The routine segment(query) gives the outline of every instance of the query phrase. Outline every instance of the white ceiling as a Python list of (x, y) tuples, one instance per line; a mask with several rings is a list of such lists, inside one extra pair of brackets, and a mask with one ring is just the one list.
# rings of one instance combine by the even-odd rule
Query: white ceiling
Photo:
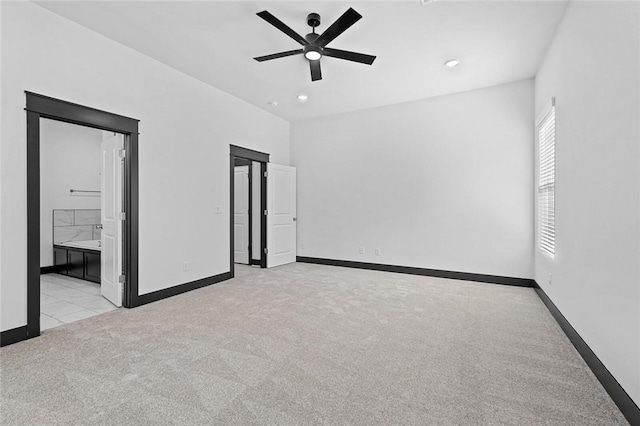
[[(462, 1), (441, 0), (422, 5), (419, 0), (358, 2), (326, 1), (192, 1), (62, 1), (38, 1), (39, 5), (278, 116), (293, 121), (398, 103), (469, 90), (534, 77), (566, 8), (566, 1)], [(329, 47), (375, 55), (377, 59), (372, 66), (326, 57), (321, 59), (323, 80), (311, 82), (308, 62), (300, 55), (258, 63), (253, 57), (300, 48), (297, 43), (254, 14), (266, 9), (303, 36), (310, 31), (305, 19), (309, 12), (318, 12), (323, 21), (317, 32), (321, 33), (350, 6), (364, 17), (332, 42)], [(443, 61), (459, 57), (462, 65), (453, 69), (443, 67)], [(306, 104), (295, 100), (298, 93), (309, 94)], [(277, 108), (267, 105), (272, 100), (278, 101)]]

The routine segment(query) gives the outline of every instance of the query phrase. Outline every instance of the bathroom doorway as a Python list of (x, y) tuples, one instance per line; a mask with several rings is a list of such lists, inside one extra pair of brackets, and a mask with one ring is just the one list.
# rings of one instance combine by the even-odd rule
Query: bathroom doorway
[[(104, 303), (132, 307), (140, 304), (137, 287), (138, 231), (138, 120), (32, 93), (26, 91), (27, 131), (27, 339), (39, 336), (41, 329), (41, 287), (46, 286), (56, 290), (59, 296), (73, 294), (72, 290), (83, 289), (85, 294), (77, 294), (76, 299), (90, 299), (89, 295), (109, 298), (110, 302), (104, 300), (102, 309), (106, 309)], [(49, 177), (45, 176), (47, 152), (57, 154), (44, 133), (51, 126), (59, 128), (65, 127), (99, 139), (98, 147), (93, 147), (91, 159), (67, 152), (62, 161), (70, 168), (85, 169), (81, 174), (63, 171), (64, 186), (58, 185), (58, 195), (69, 204), (59, 204), (41, 217)], [(41, 284), (41, 271), (56, 273), (57, 281)], [(51, 246), (41, 244), (42, 235), (46, 235), (47, 220), (51, 225)], [(78, 308), (61, 304), (69, 301), (55, 301), (65, 308), (71, 319)], [(87, 172), (91, 164), (99, 164), (92, 174)], [(88, 312), (78, 313), (74, 316), (81, 317)], [(98, 312), (102, 307), (93, 305)], [(61, 229), (54, 232), (54, 225)], [(99, 281), (99, 289), (93, 284)]]
[(118, 133), (40, 117), (40, 312), (40, 331), (110, 311), (122, 306), (122, 292), (119, 288), (118, 276), (122, 275), (122, 226), (117, 216), (122, 210), (123, 187), (121, 151), (124, 147), (124, 135)]

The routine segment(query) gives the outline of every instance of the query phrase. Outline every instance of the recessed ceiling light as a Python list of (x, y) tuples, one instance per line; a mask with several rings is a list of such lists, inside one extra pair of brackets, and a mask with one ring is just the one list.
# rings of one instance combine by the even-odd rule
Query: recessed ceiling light
[(278, 105), (278, 101), (274, 101), (276, 100), (267, 102), (268, 105), (272, 107), (277, 107)]
[(450, 68), (453, 68), (459, 65), (460, 64), (460, 60), (456, 59), (451, 59), (446, 61), (445, 61), (444, 65)]
[(306, 102), (308, 99), (308, 95), (304, 94), (301, 94), (297, 95), (297, 100), (300, 102)]

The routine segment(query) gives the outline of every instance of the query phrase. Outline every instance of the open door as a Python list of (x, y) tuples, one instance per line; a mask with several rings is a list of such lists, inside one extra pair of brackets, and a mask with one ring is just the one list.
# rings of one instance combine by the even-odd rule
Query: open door
[(249, 264), (249, 256), (250, 258), (249, 248), (250, 228), (249, 223), (250, 219), (249, 204), (249, 166), (234, 166), (234, 250), (234, 263)]
[(123, 283), (119, 282), (122, 271), (122, 220), (121, 216), (123, 201), (122, 185), (123, 175), (123, 159), (120, 154), (124, 149), (124, 135), (105, 131), (101, 147), (102, 161), (101, 201), (101, 220), (102, 224), (101, 241), (101, 295), (117, 306), (122, 306)]
[(267, 163), (267, 268), (295, 262), (296, 258), (296, 169), (293, 167)]

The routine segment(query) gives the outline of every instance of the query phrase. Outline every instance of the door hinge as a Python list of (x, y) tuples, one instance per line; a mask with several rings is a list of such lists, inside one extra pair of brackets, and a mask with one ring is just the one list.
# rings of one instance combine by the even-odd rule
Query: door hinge
[(264, 214), (265, 216), (268, 215), (268, 210), (264, 210)]
[(126, 150), (124, 149), (120, 149), (118, 152), (119, 158), (124, 159), (126, 156)]
[(126, 280), (125, 279), (125, 275), (119, 275), (118, 278), (118, 283), (123, 284), (124, 284)]
[(268, 248), (265, 248), (264, 251), (265, 254), (268, 254)]
[(119, 217), (120, 220), (126, 220), (126, 213), (124, 212), (120, 212)]
[(264, 175), (265, 179), (266, 178), (268, 177), (268, 173), (266, 170), (263, 175)]

